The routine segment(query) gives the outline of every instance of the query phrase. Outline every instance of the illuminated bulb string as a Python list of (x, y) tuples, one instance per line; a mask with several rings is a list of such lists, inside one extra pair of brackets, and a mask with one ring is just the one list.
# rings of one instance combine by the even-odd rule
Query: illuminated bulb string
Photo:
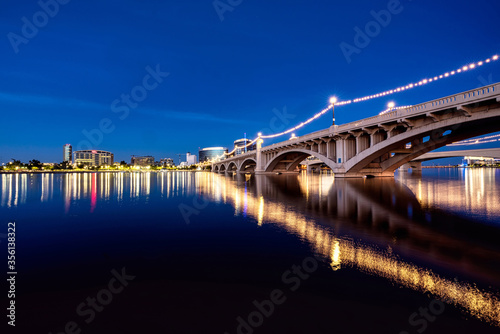
[(225, 153), (225, 152), (221, 155), (216, 157), (214, 160), (217, 160), (223, 158), (224, 156), (228, 156), (233, 154), (237, 149), (245, 148), (254, 144), (258, 139), (257, 137), (256, 139), (255, 139), (246, 145), (244, 146), (239, 146), (234, 148), (233, 151), (229, 152), (230, 153)]
[[(267, 139), (279, 137), (299, 129), (315, 120), (326, 113), (335, 106), (340, 106), (357, 103), (398, 93), (421, 86), (465, 72), (495, 61), (499, 59), (499, 55), (495, 55), (490, 58), (475, 63), (471, 63), (455, 70), (444, 73), (436, 76), (423, 79), (417, 82), (415, 82), (386, 91), (350, 100), (340, 101), (327, 107), (305, 121), (292, 128), (277, 134), (269, 135), (261, 135), (249, 144), (238, 148), (243, 148), (251, 145), (256, 142), (258, 138)], [(232, 154), (236, 151), (236, 147), (232, 152), (226, 153), (215, 159), (219, 159), (225, 155), (227, 156)], [(392, 108), (391, 110), (407, 108), (408, 107), (399, 107), (397, 108)], [(454, 143), (448, 146), (454, 145), (455, 147), (459, 143)], [(381, 114), (390, 111), (388, 110), (381, 113)]]
[(379, 113), (379, 115), (382, 115), (390, 112), (396, 110), (405, 109), (413, 107), (414, 106), (399, 106), (401, 107), (396, 107), (390, 108)]
[(283, 132), (271, 135), (261, 135), (260, 138), (265, 139), (269, 138), (273, 138), (281, 136), (292, 132), (310, 123), (324, 114), (329, 111), (332, 107), (333, 106), (329, 106), (318, 113), (312, 117), (296, 126)]
[[(387, 91), (350, 100), (335, 102), (335, 106), (341, 106), (349, 104), (363, 102), (368, 100), (382, 97), (401, 92), (446, 78), (465, 72), (498, 60), (499, 56), (497, 55), (492, 56), (492, 57), (482, 61), (465, 65), (458, 69), (451, 71), (432, 77), (427, 78), (417, 82), (411, 83), (407, 85), (398, 87)], [(271, 138), (275, 138), (292, 132), (306, 125), (324, 114), (334, 106), (332, 104), (316, 114), (312, 117), (296, 126), (295, 127), (277, 134), (260, 136), (262, 139)]]

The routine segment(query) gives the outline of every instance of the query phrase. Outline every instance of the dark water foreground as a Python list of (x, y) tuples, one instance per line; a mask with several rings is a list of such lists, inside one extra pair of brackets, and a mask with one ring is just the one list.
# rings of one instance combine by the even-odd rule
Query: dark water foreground
[[(331, 175), (260, 176), (224, 176), (207, 173), (162, 172), (156, 173), (128, 173), (1, 175), (0, 212), (2, 233), (6, 234), (8, 221), (16, 223), (16, 328), (5, 326), (12, 333), (379, 333), (500, 333), (500, 173), (496, 170), (425, 170), (423, 176), (397, 175), (395, 179), (334, 179)], [(7, 266), (7, 240), (0, 235), (0, 247)], [(7, 309), (9, 300), (3, 298), (2, 310)], [(8, 288), (4, 281), (2, 294), (6, 295)]]

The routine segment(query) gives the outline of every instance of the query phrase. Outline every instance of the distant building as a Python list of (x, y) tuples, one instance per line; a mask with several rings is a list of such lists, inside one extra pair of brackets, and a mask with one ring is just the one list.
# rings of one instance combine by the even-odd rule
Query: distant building
[(235, 155), (239, 155), (247, 152), (252, 151), (256, 149), (256, 143), (250, 144), (252, 141), (249, 139), (239, 139), (235, 141), (234, 142)]
[(174, 160), (171, 158), (163, 158), (165, 159), (160, 159), (160, 165), (164, 167), (171, 167), (175, 166)]
[(189, 151), (186, 155), (186, 161), (187, 165), (192, 165), (197, 163), (197, 156), (195, 155), (191, 155)]
[(98, 150), (83, 150), (81, 151), (75, 151), (73, 155), (74, 156), (73, 163), (76, 165), (95, 166), (108, 165), (112, 165), (114, 162), (114, 154), (110, 152)]
[(134, 166), (138, 166), (145, 167), (149, 166), (154, 165), (155, 161), (153, 156), (132, 156), (131, 161), (131, 165)]
[(68, 144), (65, 144), (63, 147), (63, 162), (70, 162), (71, 164), (72, 158), (72, 145)]
[(223, 147), (207, 147), (209, 148), (204, 148), (199, 150), (199, 161), (201, 162), (205, 162), (213, 160), (218, 158), (220, 159), (224, 159), (225, 157), (225, 153), (228, 153), (228, 149)]
[(462, 160), (462, 164), (463, 166), (482, 165), (490, 165), (497, 164), (500, 160), (489, 157), (479, 157), (467, 156)]

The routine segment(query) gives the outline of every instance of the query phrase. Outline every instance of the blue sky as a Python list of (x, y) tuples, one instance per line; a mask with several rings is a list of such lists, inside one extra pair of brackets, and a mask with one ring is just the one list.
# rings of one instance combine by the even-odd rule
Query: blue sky
[[(359, 1), (335, 3), (331, 1), (279, 1), (245, 0), (235, 7), (222, 0), (230, 9), (219, 15), (212, 0), (180, 0), (62, 1), (56, 13), (45, 22), (39, 21), (38, 32), (13, 47), (9, 33), (23, 36), (23, 17), (42, 20), (40, 3), (22, 0), (3, 4), (0, 25), (3, 35), (0, 45), (0, 108), (2, 117), (0, 131), (0, 163), (15, 159), (57, 162), (62, 161), (62, 146), (66, 143), (77, 145), (87, 139), (83, 133), (98, 129), (101, 121), (107, 120), (108, 129), (93, 147), (114, 152), (116, 160), (129, 160), (131, 155), (153, 155), (158, 159), (165, 157), (176, 158), (176, 153), (197, 152), (199, 147), (218, 146), (231, 147), (233, 141), (244, 136), (253, 137), (260, 131), (269, 132), (294, 126), (325, 107), (330, 96), (349, 99), (380, 92), (452, 70), (470, 62), (482, 60), (500, 52), (500, 4), (493, 1), (454, 1), (404, 0), (398, 5), (393, 1)], [(358, 104), (336, 108), (337, 125), (378, 114), (391, 99), (398, 105), (415, 104), (500, 81), (500, 61), (463, 74), (403, 93)], [(135, 90), (140, 91), (148, 67), (170, 73), (122, 119), (112, 108), (113, 101)], [(355, 27), (363, 30), (374, 18), (371, 13), (387, 9), (396, 5), (397, 13), (391, 14), (390, 21), (347, 61), (340, 47), (341, 42), (355, 46)], [(332, 124), (329, 113), (298, 131), (298, 135), (325, 128)], [(41, 1), (53, 4), (55, 0)]]

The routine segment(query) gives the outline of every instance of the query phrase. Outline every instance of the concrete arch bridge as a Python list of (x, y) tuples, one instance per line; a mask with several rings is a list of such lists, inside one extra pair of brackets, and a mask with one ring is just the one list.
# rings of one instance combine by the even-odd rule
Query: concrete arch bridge
[(393, 177), (395, 170), (429, 152), (454, 142), (489, 133), (500, 131), (500, 82), (476, 89), (398, 110), (326, 129), (267, 146), (262, 146), (263, 140), (257, 140), (257, 150), (212, 163), (212, 171), (219, 173), (229, 172), (262, 174), (279, 172), (284, 173), (296, 172), (298, 165), (307, 158), (312, 156), (331, 168), (336, 177), (362, 177), (366, 176)]

